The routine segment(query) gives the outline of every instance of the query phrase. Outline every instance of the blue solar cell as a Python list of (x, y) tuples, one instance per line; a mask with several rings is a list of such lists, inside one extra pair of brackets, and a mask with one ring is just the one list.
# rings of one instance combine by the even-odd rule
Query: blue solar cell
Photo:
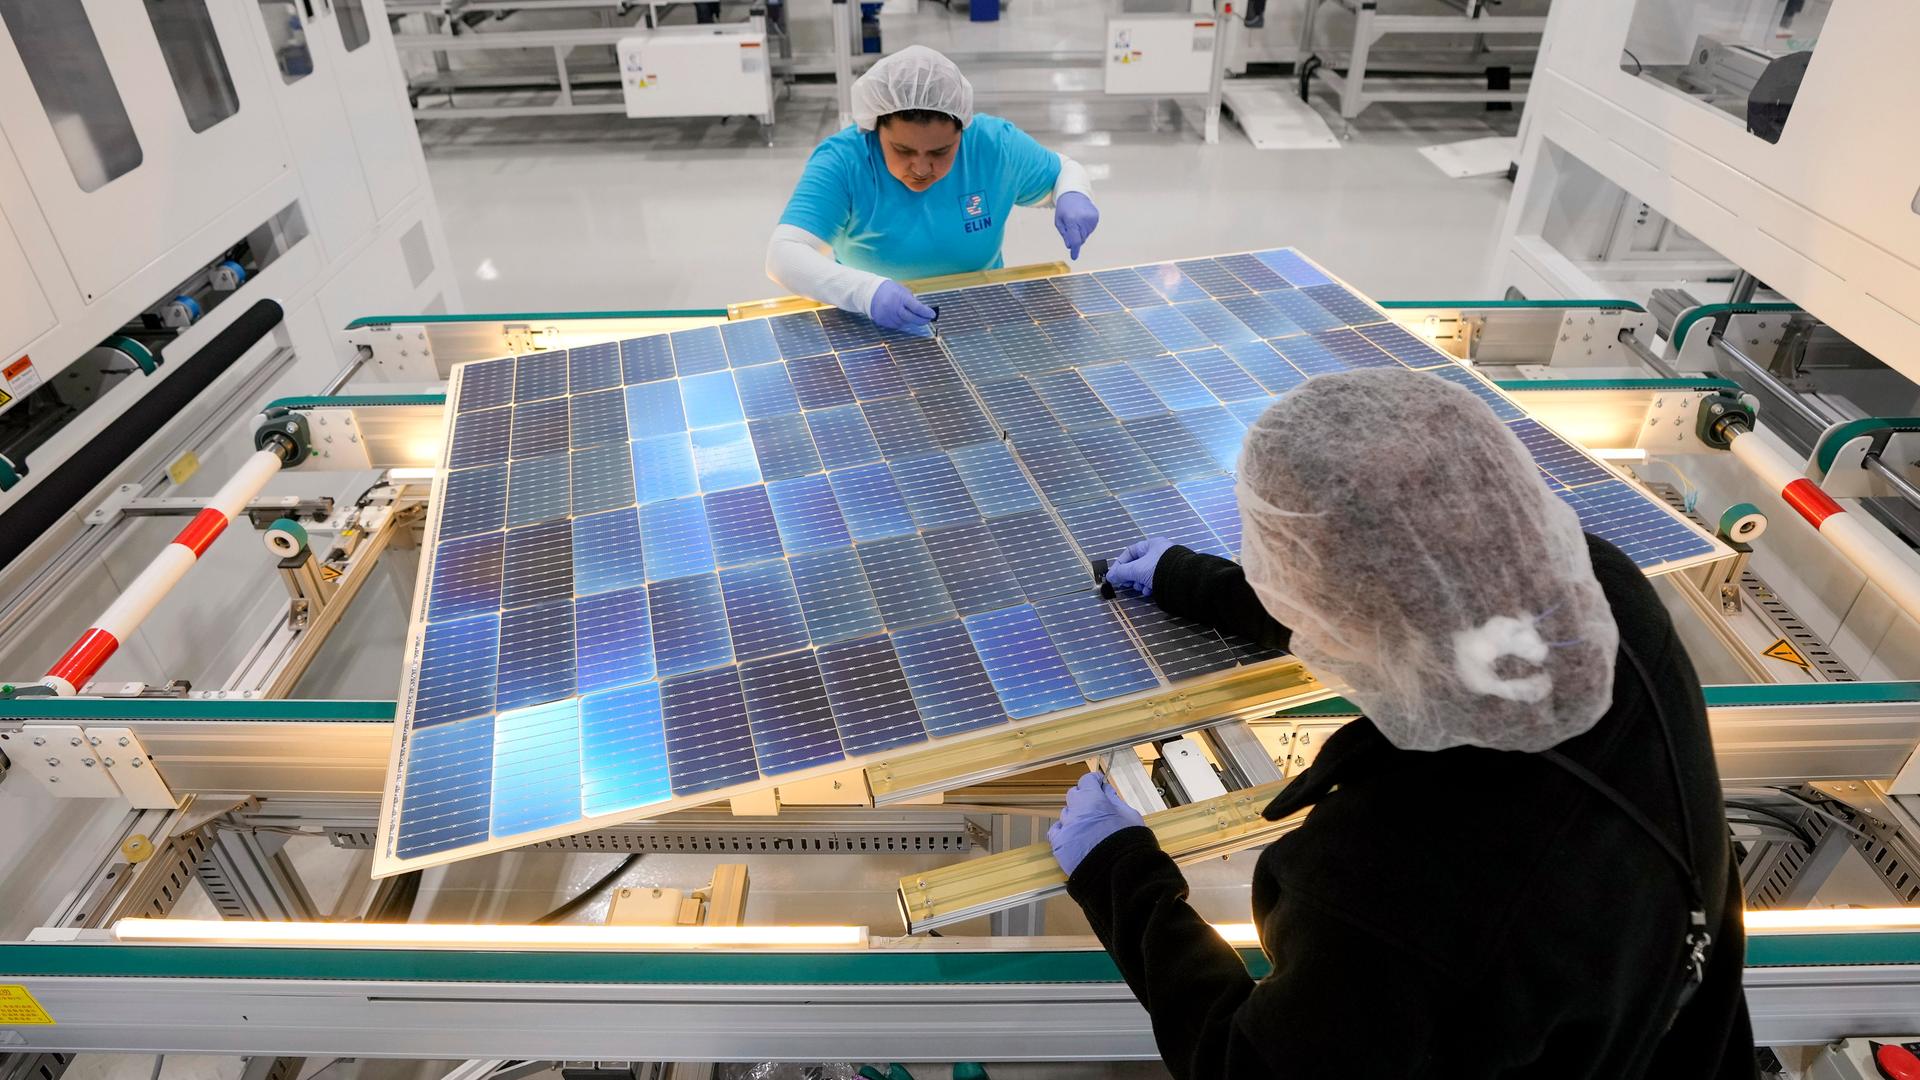
[(810, 310), (771, 318), (769, 322), (782, 357), (789, 360), (826, 353), (831, 348), (817, 315)]
[(1345, 328), (1316, 333), (1313, 338), (1342, 364), (1350, 369), (1377, 368), (1397, 368), (1401, 367), (1391, 356), (1360, 335), (1351, 330)]
[(1219, 476), (1190, 481), (1177, 486), (1182, 497), (1199, 516), (1210, 532), (1225, 544), (1229, 557), (1237, 558), (1241, 547), (1242, 527), (1233, 477)]
[(624, 340), (619, 344), (622, 361), (623, 381), (630, 386), (674, 378), (675, 373), (670, 343), (666, 334), (656, 334), (651, 336)]
[(786, 365), (775, 363), (735, 370), (735, 379), (745, 415), (751, 420), (798, 413), (801, 408)]
[(493, 464), (507, 459), (514, 409), (499, 409), (489, 411), (460, 414), (455, 420), (448, 460), (448, 467), (455, 470)]
[(955, 618), (957, 614), (924, 543), (918, 536), (902, 536), (858, 545), (857, 553), (885, 626), (891, 630)]
[(1217, 405), (1206, 408), (1184, 410), (1175, 414), (1183, 426), (1205, 447), (1216, 466), (1226, 472), (1234, 472), (1247, 427), (1223, 407)]
[(611, 512), (575, 518), (573, 522), (573, 546), (574, 586), (576, 594), (583, 595), (643, 584), (646, 578), (637, 508), (625, 508)]
[(944, 334), (942, 339), (954, 363), (969, 381), (977, 384), (1005, 378), (1018, 373), (1009, 357), (1004, 354), (991, 332), (983, 328), (964, 332)]
[(669, 779), (659, 683), (642, 683), (581, 698), (581, 793), (584, 814), (594, 816), (643, 807), (668, 800), (672, 795)]
[(1255, 253), (1254, 257), (1274, 272), (1284, 277), (1291, 285), (1303, 288), (1308, 286), (1329, 283), (1332, 279), (1292, 249), (1279, 249)]
[(1500, 421), (1505, 422), (1522, 418), (1525, 414), (1519, 407), (1480, 378), (1459, 365), (1450, 363), (1446, 366), (1430, 369), (1426, 373), (1469, 390), (1489, 406)]
[(742, 422), (745, 418), (731, 371), (724, 370), (711, 373), (680, 378), (679, 382), (689, 428), (700, 428)]
[(816, 645), (859, 637), (880, 631), (884, 624), (854, 548), (840, 549), (796, 555), (788, 561), (807, 624), (809, 636)]
[(565, 351), (524, 354), (516, 359), (515, 403), (519, 404), (561, 396), (567, 393), (568, 358)]
[(1044, 629), (1032, 605), (1025, 605), (968, 616), (965, 620), (966, 629), (1007, 715), (1016, 720), (1084, 705), (1084, 699), (1072, 675)]
[(816, 474), (768, 483), (767, 488), (772, 508), (785, 550), (790, 553), (814, 552), (849, 546), (852, 540), (826, 476)]
[(980, 514), (951, 460), (946, 454), (935, 453), (896, 461), (891, 466), (892, 473), (916, 525), (923, 530), (979, 520)]
[(823, 409), (852, 403), (855, 399), (837, 358), (832, 354), (789, 360), (787, 367), (801, 406), (805, 409)]
[(753, 421), (748, 425), (762, 475), (768, 481), (783, 480), (821, 471), (822, 465), (804, 417), (798, 413)]
[(575, 452), (571, 457), (571, 513), (578, 515), (591, 514), (634, 504), (636, 497), (631, 449), (624, 441)]
[(1268, 397), (1271, 393), (1220, 349), (1211, 348), (1180, 354), (1178, 359), (1221, 402), (1230, 402)]
[(510, 531), (506, 534), (500, 607), (510, 609), (568, 598), (573, 596), (572, 533), (571, 521), (559, 521)]
[(443, 541), (504, 528), (507, 492), (508, 466), (503, 463), (489, 467), (450, 472), (445, 482), (437, 536)]
[(1165, 405), (1139, 377), (1132, 368), (1124, 364), (1116, 363), (1091, 366), (1081, 369), (1080, 373), (1105, 407), (1116, 416), (1124, 420), (1163, 414), (1166, 410)]
[(1074, 543), (1087, 560), (1104, 559), (1111, 561), (1131, 544), (1145, 538), (1147, 534), (1136, 525), (1117, 500), (1110, 497), (1072, 507), (1061, 508), (1060, 514)]
[(1165, 354), (1132, 361), (1128, 365), (1160, 400), (1166, 409), (1186, 409), (1217, 405), (1217, 399), (1189, 370), (1173, 357)]
[(678, 383), (673, 381), (662, 381), (631, 386), (626, 389), (627, 426), (630, 439), (637, 439), (683, 433), (688, 426), (682, 406)]
[(1208, 295), (1216, 299), (1243, 296), (1249, 293), (1250, 289), (1215, 259), (1206, 258), (1179, 261), (1174, 265)]
[(1227, 405), (1230, 412), (1244, 425), (1250, 428), (1279, 399), (1278, 395), (1232, 402)]
[(1131, 360), (1154, 356), (1165, 351), (1155, 337), (1130, 312), (1118, 312), (1088, 317), (1087, 321), (1107, 345), (1106, 356), (1122, 360)]
[(1034, 611), (1085, 698), (1096, 701), (1158, 687), (1158, 677), (1137, 645), (1130, 639), (1114, 605), (1091, 591), (1054, 596), (1034, 603)]
[(725, 324), (719, 327), (729, 364), (736, 369), (773, 363), (781, 359), (782, 355), (768, 319), (749, 319)]
[[(1093, 272), (1092, 278), (1126, 308), (1135, 309), (1166, 304), (1167, 300), (1131, 267)], [(1083, 309), (1082, 314), (1091, 314)]]
[(1386, 317), (1371, 305), (1335, 283), (1313, 285), (1302, 285), (1300, 291), (1327, 310), (1343, 323), (1354, 326), (1385, 322)]
[(995, 345), (1007, 359), (1009, 365), (1015, 372), (1034, 375), (1064, 367), (1066, 361), (1061, 358), (1044, 332), (1030, 322), (995, 327), (991, 333)]
[(988, 527), (1027, 599), (1034, 600), (1064, 592), (1094, 588), (1091, 569), (1045, 511), (1036, 511), (988, 520)]
[(686, 796), (759, 779), (751, 732), (736, 668), (730, 666), (665, 680), (662, 684), (662, 711), (671, 786), (674, 796)]
[(495, 707), (501, 711), (550, 702), (573, 695), (575, 691), (575, 641), (573, 604), (565, 599), (502, 613)]
[(1389, 322), (1360, 328), (1357, 332), (1393, 357), (1400, 365), (1417, 370), (1425, 370), (1442, 367), (1458, 367), (1453, 359), (1438, 349), (1430, 342), (1411, 333), (1398, 324)]
[(1077, 370), (1062, 370), (1034, 377), (1029, 381), (1059, 425), (1070, 430), (1111, 423), (1114, 419), (1113, 415), (1102, 403)]
[(647, 587), (655, 665), (661, 679), (727, 663), (734, 657), (719, 578), (710, 574), (652, 583)]
[(503, 711), (495, 719), (491, 832), (494, 837), (513, 836), (577, 820), (580, 815), (579, 704), (574, 699)]
[(996, 441), (958, 448), (951, 453), (952, 460), (973, 500), (984, 515), (990, 517), (1042, 508), (1040, 498), (1005, 445)]
[(1715, 546), (1679, 521), (1624, 480), (1612, 479), (1576, 490), (1559, 492), (1560, 497), (1574, 507), (1584, 530), (1612, 543), (1642, 568), (1713, 554)]
[(916, 529), (910, 512), (885, 463), (877, 463), (829, 473), (830, 485), (851, 536), (857, 542), (910, 534)]
[(939, 445), (927, 420), (917, 401), (910, 397), (894, 397), (860, 404), (862, 413), (885, 458), (891, 462), (936, 451)]
[(1135, 272), (1163, 297), (1170, 302), (1182, 302), (1207, 298), (1209, 293), (1185, 274), (1181, 268), (1172, 263), (1162, 263), (1135, 267)]
[(569, 394), (576, 396), (618, 386), (622, 383), (622, 368), (619, 344), (607, 342), (573, 348), (569, 353)]
[(701, 498), (689, 497), (642, 505), (640, 509), (641, 530), (649, 580), (660, 581), (692, 575), (711, 573), (715, 567), (709, 530)]
[(1008, 288), (1031, 320), (1037, 322), (1074, 317), (1076, 311), (1071, 301), (1048, 280), (1033, 280), (1009, 283)]
[(943, 335), (986, 329), (989, 325), (986, 314), (969, 290), (946, 290), (937, 292), (919, 294), (918, 299), (924, 304), (936, 310), (937, 317), (933, 327), (936, 334)]
[(642, 586), (622, 590), (580, 597), (575, 603), (575, 627), (579, 693), (586, 694), (651, 680), (656, 676), (647, 592)]
[(1615, 474), (1590, 459), (1549, 429), (1530, 419), (1521, 419), (1508, 424), (1542, 470), (1568, 488), (1578, 489), (1583, 485), (1616, 479)]
[(996, 328), (1007, 325), (1031, 321), (1024, 308), (1005, 285), (996, 284), (966, 288), (962, 294), (976, 315), (985, 325)]
[(976, 386), (991, 418), (1004, 432), (1027, 433), (1059, 430), (1058, 424), (1025, 378), (1016, 377)]
[(1116, 422), (1072, 432), (1073, 443), (1094, 469), (1108, 491), (1119, 492), (1145, 487), (1160, 486), (1166, 482), (1164, 476), (1145, 452)]
[(1180, 305), (1178, 310), (1215, 344), (1222, 345), (1258, 340), (1259, 335), (1233, 315), (1217, 301), (1208, 300)]
[(697, 494), (699, 481), (694, 462), (689, 434), (682, 432), (672, 435), (640, 440), (631, 444), (638, 501), (644, 504)]
[(1016, 455), (1046, 499), (1056, 506), (1070, 505), (1106, 495), (1107, 489), (1100, 475), (1081, 453), (1075, 442), (1065, 431), (1055, 427), (1015, 436), (1013, 440)]
[(725, 567), (737, 566), (782, 557), (783, 549), (767, 492), (763, 486), (750, 486), (708, 495), (704, 502), (717, 566)]
[(1184, 679), (1237, 666), (1235, 651), (1212, 628), (1166, 613), (1151, 600), (1123, 589), (1118, 595), (1118, 604), (1122, 614), (1161, 673), (1170, 680)]
[(1351, 370), (1349, 366), (1332, 353), (1313, 336), (1301, 336), (1274, 341), (1269, 343), (1289, 364), (1308, 377)]
[(1040, 327), (1058, 361), (1067, 365), (1080, 366), (1113, 359), (1116, 353), (1107, 341), (1083, 317), (1044, 323)]
[(961, 377), (937, 342), (924, 338), (912, 338), (902, 341), (889, 341), (885, 347), (910, 388), (916, 392), (961, 383)]
[(1259, 292), (1292, 287), (1288, 281), (1252, 255), (1243, 253), (1216, 257), (1214, 261), (1247, 286)]
[(1276, 305), (1266, 296), (1250, 295), (1230, 298), (1222, 301), (1222, 306), (1238, 320), (1260, 337), (1269, 339), (1289, 337), (1306, 332), (1296, 324)]
[(512, 400), (515, 368), (515, 359), (509, 358), (470, 363), (463, 366), (457, 412), (464, 413), (493, 408), (508, 404)]
[(514, 409), (511, 442), (511, 457), (515, 459), (533, 458), (566, 451), (569, 440), (567, 399), (557, 398), (518, 406)]
[(1313, 301), (1311, 297), (1295, 289), (1287, 289), (1262, 294), (1264, 298), (1285, 317), (1301, 330), (1309, 333), (1344, 326), (1344, 322)]
[(1226, 545), (1218, 539), (1174, 486), (1129, 493), (1119, 496), (1119, 500), (1144, 535), (1163, 537), (1196, 551), (1230, 558)]
[(926, 740), (928, 734), (915, 708), (913, 698), (890, 639), (883, 635), (821, 647), (816, 654), (842, 744), (849, 754), (868, 754)]
[(828, 308), (818, 312), (819, 319), (826, 332), (831, 349), (837, 352), (861, 348), (880, 343), (884, 336), (882, 330), (865, 317), (836, 309)]
[(671, 332), (670, 337), (677, 374), (683, 377), (718, 371), (728, 367), (727, 355), (717, 327), (702, 327), (693, 329)]
[(718, 427), (698, 429), (691, 432), (692, 446), (701, 490), (711, 493), (760, 483), (762, 478), (747, 425), (742, 422)]
[(971, 523), (930, 531), (924, 538), (945, 588), (962, 616), (1021, 603), (1024, 595), (991, 532), (984, 523)]
[(892, 637), (897, 657), (926, 729), (936, 738), (1000, 724), (1007, 718), (963, 623), (957, 619), (895, 632)]
[(827, 469), (834, 470), (880, 461), (882, 456), (879, 446), (866, 424), (863, 413), (857, 405), (850, 404), (812, 411), (804, 414), (821, 460)]
[(563, 452), (548, 457), (512, 462), (508, 492), (507, 525), (514, 527), (566, 517), (570, 506), (569, 456)]
[(493, 715), (486, 715), (459, 722), (415, 730), (409, 734), (407, 774), (403, 791), (394, 853), (403, 859), (429, 855), (488, 840), (491, 810)]
[(424, 631), (412, 714), (415, 731), (492, 712), (498, 659), (499, 615), (491, 613), (477, 617), (429, 624)]
[(1207, 448), (1171, 413), (1122, 422), (1122, 428), (1167, 479), (1176, 482), (1214, 474), (1220, 470)]
[(908, 393), (908, 386), (885, 348), (876, 347), (843, 354), (840, 358), (840, 365), (855, 398), (863, 402), (900, 396)]
[(1097, 282), (1094, 277), (1086, 275), (1071, 275), (1049, 279), (1051, 283), (1072, 305), (1081, 316), (1120, 310), (1121, 303)]
[(773, 776), (844, 760), (845, 753), (840, 743), (826, 689), (813, 654), (803, 652), (741, 664), (739, 673), (760, 773)]
[(808, 628), (787, 562), (772, 561), (721, 571), (721, 583), (725, 601), (727, 623), (732, 639), (734, 654), (739, 660), (746, 661), (804, 648), (809, 644)]
[(569, 398), (570, 411), (570, 447), (575, 450), (627, 440), (626, 402), (623, 393), (618, 390), (608, 390)]
[(1225, 347), (1224, 351), (1241, 367), (1253, 376), (1270, 394), (1282, 394), (1304, 382), (1306, 377), (1264, 342), (1250, 342)]
[(916, 399), (942, 449), (950, 452), (956, 448), (997, 437), (994, 429), (967, 389), (963, 387), (949, 387), (916, 393)]
[(1209, 345), (1209, 339), (1175, 308), (1168, 306), (1144, 309), (1135, 314), (1139, 321), (1148, 329), (1167, 351), (1178, 351), (1202, 347)]

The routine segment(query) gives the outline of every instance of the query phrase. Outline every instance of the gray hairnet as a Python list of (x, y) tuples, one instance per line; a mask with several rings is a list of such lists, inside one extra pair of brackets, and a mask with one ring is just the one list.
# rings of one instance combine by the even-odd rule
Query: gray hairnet
[(851, 109), (857, 128), (863, 131), (874, 131), (880, 118), (900, 111), (916, 109), (931, 110), (953, 116), (964, 130), (973, 119), (973, 93), (971, 85), (953, 62), (932, 48), (914, 45), (881, 59), (855, 81), (851, 90)]
[(1347, 685), (1353, 698), (1394, 746), (1421, 751), (1468, 745), (1520, 751), (1540, 751), (1588, 730), (1610, 706), (1618, 633), (1574, 511), (1550, 492), (1518, 438), (1471, 391), (1413, 371), (1370, 370), (1316, 377), (1262, 413), (1245, 438), (1237, 483), (1246, 576), (1269, 613), (1293, 631), (1293, 651), (1322, 679)]

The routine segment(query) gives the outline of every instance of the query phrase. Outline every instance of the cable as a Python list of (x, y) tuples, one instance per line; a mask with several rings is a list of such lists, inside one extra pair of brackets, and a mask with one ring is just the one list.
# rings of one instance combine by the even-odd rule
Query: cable
[(1726, 808), (1768, 819), (1787, 829), (1800, 839), (1810, 850), (1815, 844), (1810, 834), (1797, 822), (1783, 813), (1760, 805), (1736, 801), (1726, 801)]
[(1635, 65), (1634, 75), (1639, 77), (1644, 71), (1644, 66), (1633, 52), (1623, 47), (1622, 52), (1627, 58), (1632, 60)]
[(580, 909), (607, 889), (618, 879), (641, 860), (643, 853), (635, 852), (628, 855), (620, 864), (570, 899), (546, 914), (532, 921), (532, 925), (549, 925), (560, 922)]

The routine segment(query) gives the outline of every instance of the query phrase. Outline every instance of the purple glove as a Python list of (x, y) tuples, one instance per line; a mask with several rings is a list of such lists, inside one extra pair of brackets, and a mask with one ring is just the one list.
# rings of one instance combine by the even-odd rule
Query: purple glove
[(1172, 541), (1162, 537), (1151, 537), (1132, 544), (1110, 562), (1104, 579), (1117, 587), (1128, 587), (1143, 596), (1151, 596), (1155, 572), (1160, 556), (1172, 546)]
[(1071, 259), (1077, 260), (1083, 245), (1093, 234), (1099, 223), (1099, 212), (1089, 197), (1079, 192), (1070, 191), (1061, 194), (1055, 201), (1055, 225), (1069, 251)]
[(1125, 828), (1144, 825), (1142, 815), (1121, 799), (1100, 774), (1090, 772), (1081, 778), (1077, 785), (1067, 793), (1065, 808), (1059, 820), (1049, 828), (1048, 834), (1057, 862), (1070, 875), (1093, 848), (1110, 835)]
[(880, 285), (870, 304), (869, 316), (874, 323), (886, 329), (928, 337), (933, 336), (929, 325), (938, 313), (921, 302), (905, 286), (889, 279)]

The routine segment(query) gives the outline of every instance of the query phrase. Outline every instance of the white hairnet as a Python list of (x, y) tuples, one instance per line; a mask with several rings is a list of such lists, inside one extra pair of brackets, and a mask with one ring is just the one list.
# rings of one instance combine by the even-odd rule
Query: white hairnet
[(973, 118), (973, 88), (954, 63), (936, 50), (916, 44), (878, 61), (852, 84), (850, 105), (857, 128), (863, 131), (873, 131), (881, 117), (904, 110), (923, 109), (952, 115), (964, 130)]
[(1402, 749), (1435, 750), (1460, 745), (1538, 752), (1584, 732), (1609, 708), (1618, 633), (1574, 511), (1550, 492), (1518, 438), (1470, 391), (1425, 374), (1370, 370), (1316, 377), (1269, 408), (1248, 431), (1240, 460), (1238, 498), (1244, 526), (1242, 564), (1266, 611), (1293, 631), (1292, 650), (1323, 679), (1342, 684), (1388, 740)]

